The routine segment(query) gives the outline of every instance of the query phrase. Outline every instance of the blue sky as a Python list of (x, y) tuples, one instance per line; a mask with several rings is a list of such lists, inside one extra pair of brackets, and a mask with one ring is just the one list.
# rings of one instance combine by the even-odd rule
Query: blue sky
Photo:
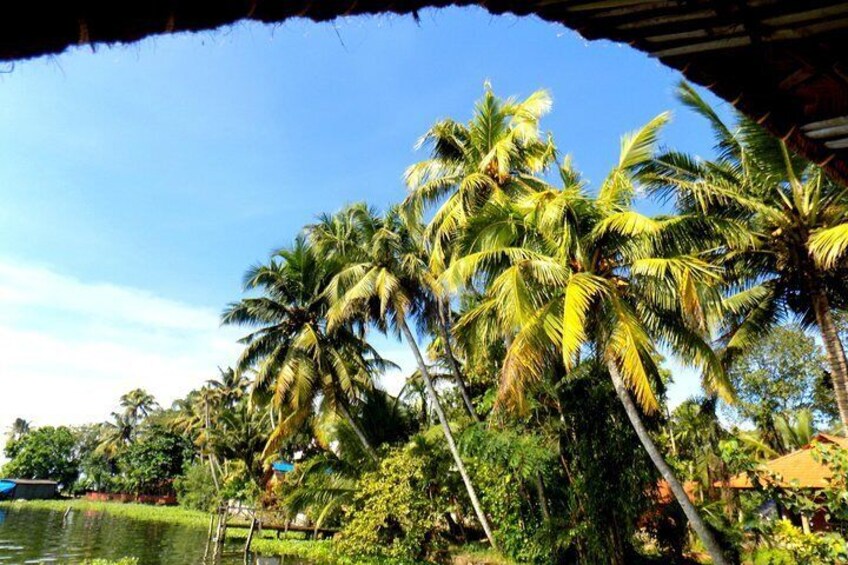
[[(676, 111), (664, 134), (663, 143), (703, 155), (710, 154), (711, 136), (702, 122), (679, 107), (672, 94), (679, 75), (631, 48), (604, 42), (587, 42), (567, 29), (531, 18), (493, 17), (478, 9), (424, 11), (419, 24), (407, 17), (344, 18), (333, 25), (298, 21), (275, 27), (242, 24), (219, 32), (153, 38), (136, 45), (77, 49), (57, 57), (19, 63), (0, 79), (0, 385), (14, 394), (0, 394), (0, 429), (20, 415), (41, 424), (106, 418), (122, 391), (142, 383), (166, 403), (215, 374), (215, 364), (229, 364), (237, 353), (233, 330), (217, 328), (217, 315), (226, 303), (239, 297), (243, 269), (292, 240), (299, 228), (319, 213), (362, 198), (380, 207), (403, 198), (402, 171), (418, 157), (412, 145), (434, 120), (448, 116), (466, 120), (487, 79), (499, 95), (525, 95), (541, 87), (552, 91), (555, 110), (543, 123), (590, 180), (599, 180), (616, 158), (619, 136), (667, 109)], [(384, 352), (409, 367), (409, 357), (399, 344), (382, 342)], [(676, 401), (697, 390), (684, 375), (671, 394)]]

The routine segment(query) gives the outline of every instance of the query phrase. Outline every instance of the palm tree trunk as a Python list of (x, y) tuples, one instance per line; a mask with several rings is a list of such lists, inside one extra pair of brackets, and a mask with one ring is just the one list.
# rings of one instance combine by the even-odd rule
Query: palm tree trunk
[(498, 549), (490, 525), (477, 496), (476, 491), (464, 465), (462, 461), (445, 413), (436, 392), (430, 375), (415, 339), (405, 320), (400, 319), (398, 324), (415, 357), (431, 399), (431, 405), (437, 414), (449, 448), (459, 472), (462, 478), (476, 515), (492, 548)]
[(438, 325), (442, 340), (445, 354), (449, 361), (455, 382), (459, 388), (463, 401), (468, 413), (475, 422), (479, 423), (480, 419), (475, 410), (457, 360), (453, 353), (450, 335), (450, 309), (446, 302), (440, 301), (439, 306), (439, 321)]
[(672, 425), (672, 420), (670, 412), (667, 408), (666, 410), (667, 426), (667, 431), (670, 441), (671, 454), (676, 457), (677, 455), (677, 451), (676, 444), (674, 436), (674, 431)]
[(534, 478), (535, 485), (543, 518), (546, 522), (550, 520), (550, 516), (547, 499), (544, 488), (544, 484), (540, 473), (537, 473)]
[(844, 433), (848, 433), (848, 363), (844, 349), (837, 332), (832, 316), (828, 299), (824, 292), (820, 290), (813, 291), (812, 300), (813, 308), (829, 362), (835, 395)]
[(379, 460), (375, 450), (359, 425), (355, 421), (342, 401), (337, 402), (337, 410), (351, 427), (363, 446), (366, 452), (375, 463)]
[(681, 506), (691, 525), (711, 557), (714, 565), (728, 565), (719, 545), (708, 527), (687, 495), (682, 485), (678, 480), (653, 441), (643, 423), (638, 409), (633, 401), (617, 368), (613, 363), (608, 363), (608, 368), (614, 388), (639, 439), (654, 464), (668, 484), (677, 501)]
[[(217, 476), (214, 464), (214, 455), (211, 451), (208, 458), (212, 480), (216, 493), (220, 493), (220, 485)], [(209, 438), (209, 429), (211, 424), (209, 410), (208, 399), (204, 399), (204, 424), (205, 438), (208, 446)]]

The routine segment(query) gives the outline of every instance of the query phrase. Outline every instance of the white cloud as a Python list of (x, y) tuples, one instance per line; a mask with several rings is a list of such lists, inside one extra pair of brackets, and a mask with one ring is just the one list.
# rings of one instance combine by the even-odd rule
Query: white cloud
[(146, 291), (103, 283), (82, 281), (45, 268), (20, 264), (0, 258), (0, 435), (5, 436), (5, 431), (16, 417), (28, 419), (36, 425), (76, 424), (104, 420), (115, 407), (121, 394), (139, 386), (149, 390), (164, 406), (216, 374), (216, 366), (231, 364), (239, 352), (237, 328), (219, 328), (217, 309), (191, 305), (163, 298)]
[(18, 312), (24, 314), (32, 307), (43, 308), (63, 313), (78, 314), (93, 320), (169, 329), (202, 330), (217, 326), (217, 315), (212, 311), (187, 305), (157, 297), (146, 291), (103, 283), (87, 283), (54, 272), (45, 268), (17, 265), (0, 259), (0, 305), (11, 307), (12, 313)]

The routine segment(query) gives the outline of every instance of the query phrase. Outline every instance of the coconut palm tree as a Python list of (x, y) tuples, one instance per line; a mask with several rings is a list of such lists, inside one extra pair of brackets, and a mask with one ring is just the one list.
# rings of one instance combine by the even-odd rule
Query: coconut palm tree
[(212, 390), (220, 397), (222, 405), (226, 407), (232, 407), (244, 396), (247, 391), (249, 382), (247, 377), (242, 373), (238, 373), (231, 367), (224, 369), (218, 368), (219, 376), (217, 379), (211, 379), (206, 382), (207, 386)]
[(217, 419), (215, 427), (210, 430), (209, 442), (213, 452), (220, 454), (226, 460), (236, 460), (242, 462), (252, 478), (257, 484), (261, 483), (264, 468), (263, 463), (263, 449), (267, 444), (272, 427), (267, 411), (252, 408), (245, 399), (229, 409), (223, 410)]
[(813, 439), (816, 433), (813, 415), (810, 410), (799, 410), (792, 414), (781, 414), (775, 417), (775, 426), (780, 439), (783, 454), (800, 449), (809, 444)]
[[(398, 398), (403, 400), (417, 412), (419, 424), (422, 426), (428, 426), (432, 425), (432, 410), (428, 403), (429, 393), (420, 370), (416, 370), (406, 378), (405, 382), (398, 394)], [(435, 383), (443, 382), (452, 380), (452, 375), (441, 373), (433, 366), (428, 366), (431, 380)]]
[(127, 417), (135, 426), (150, 415), (150, 413), (159, 406), (153, 395), (140, 388), (131, 391), (121, 396), (120, 401), (120, 406), (124, 408), (124, 412)]
[(318, 406), (339, 413), (356, 432), (367, 452), (376, 461), (376, 453), (366, 435), (351, 414), (350, 405), (358, 401), (361, 391), (371, 388), (373, 375), (390, 365), (348, 325), (340, 324), (329, 331), (326, 319), (327, 305), (322, 293), (335, 270), (335, 262), (326, 258), (319, 258), (302, 238), (298, 238), (292, 247), (278, 251), (267, 264), (253, 267), (245, 274), (245, 289), (252, 292), (259, 291), (261, 296), (245, 298), (229, 306), (223, 314), (223, 323), (257, 328), (240, 341), (246, 345), (235, 369), (238, 376), (250, 369), (255, 371), (253, 393), (255, 402), (269, 399), (286, 416), (279, 420), (267, 448), (273, 450), (274, 444), (303, 424)]
[[(481, 419), (477, 413), (464, 377), (462, 367), (455, 353), (452, 329), (454, 322), (454, 313), (451, 307), (450, 298), (440, 285), (430, 285), (432, 299), (425, 302), (425, 307), (419, 314), (421, 323), (426, 325), (427, 333), (437, 337), (430, 344), (429, 353), (435, 353), (432, 358), (440, 360), (447, 367), (458, 390), (466, 411), (473, 421), (479, 423)], [(433, 274), (433, 260), (424, 238), (424, 227), (415, 216), (403, 214), (403, 226), (409, 234), (408, 241), (410, 246), (415, 246), (407, 251), (410, 257), (416, 256), (422, 264), (428, 265)]]
[(219, 415), (218, 404), (221, 398), (219, 394), (207, 386), (200, 389), (191, 391), (185, 398), (178, 399), (172, 403), (169, 417), (166, 424), (170, 429), (189, 438), (198, 450), (201, 464), (208, 463), (212, 480), (217, 493), (220, 489), (220, 484), (218, 478), (219, 466), (216, 462), (216, 456), (210, 445), (210, 436), (213, 424), (213, 416)]
[(325, 452), (301, 464), (295, 470), (295, 486), (282, 503), (289, 515), (303, 513), (312, 517), (316, 531), (321, 528), (327, 518), (346, 506), (350, 506), (355, 500), (358, 489), (357, 479), (361, 470), (361, 466), (336, 456), (331, 452)]
[[(500, 201), (537, 190), (541, 186), (536, 176), (555, 163), (556, 154), (551, 135), (543, 136), (540, 130), (540, 120), (551, 108), (551, 97), (546, 90), (538, 90), (523, 100), (497, 98), (487, 81), (482, 99), (476, 104), (472, 118), (464, 124), (448, 118), (437, 122), (420, 139), (416, 148), (430, 148), (430, 157), (409, 167), (404, 175), (409, 192), (404, 204), (408, 225), (417, 226), (427, 206), (437, 206), (432, 220), (420, 235), (416, 233), (413, 242), (419, 242), (432, 272), (438, 276), (450, 261), (454, 239), (488, 201)], [(443, 353), (468, 412), (474, 421), (479, 421), (454, 351), (451, 330), (453, 315), (448, 296), (437, 296), (434, 314), (431, 319)]]
[(579, 176), (566, 161), (560, 173), (565, 187), (540, 190), (503, 203), (489, 203), (468, 226), (457, 255), (440, 279), (453, 290), (474, 284), (484, 292), (483, 300), (459, 321), (458, 328), (488, 318), (496, 320), (498, 334), (507, 337), (508, 347), (502, 369), (498, 402), (501, 407), (522, 407), (527, 387), (560, 365), (568, 372), (578, 365), (581, 355), (594, 355), (606, 369), (617, 394), (642, 445), (665, 480), (716, 564), (725, 562), (720, 547), (655, 444), (642, 419), (642, 413), (655, 413), (660, 405), (652, 389), (659, 381), (657, 344), (663, 345), (686, 361), (702, 368), (705, 388), (729, 397), (729, 385), (720, 363), (707, 342), (711, 323), (718, 317), (714, 287), (720, 274), (693, 250), (696, 219), (683, 217), (649, 218), (632, 209), (636, 189), (631, 170), (651, 158), (658, 132), (668, 117), (662, 114), (638, 131), (622, 138), (620, 158), (593, 198), (588, 195)]
[(771, 429), (764, 429), (760, 427), (754, 430), (737, 432), (737, 436), (752, 452), (755, 458), (759, 461), (769, 460), (802, 448), (810, 443), (816, 434), (815, 419), (812, 412), (806, 409), (802, 409), (791, 413), (782, 413), (774, 416)]
[[(392, 332), (405, 340), (412, 351), (457, 468), (461, 476), (479, 522), (492, 546), (497, 547), (491, 527), (477, 496), (476, 491), (459, 452), (449, 421), (435, 389), (430, 371), (423, 357), (410, 323), (423, 323), (436, 300), (434, 279), (419, 252), (420, 248), (412, 239), (412, 235), (403, 220), (399, 209), (391, 209), (381, 218), (364, 206), (358, 205), (343, 211), (358, 226), (356, 241), (361, 244), (347, 253), (346, 262), (330, 282), (325, 292), (331, 304), (327, 319), (333, 328), (354, 322), (373, 325), (383, 332)], [(310, 233), (320, 247), (325, 245), (319, 230), (312, 229)]]
[(416, 147), (430, 147), (430, 158), (412, 165), (405, 173), (405, 180), (410, 192), (403, 206), (419, 218), (426, 206), (439, 205), (424, 235), (432, 249), (431, 266), (435, 272), (440, 272), (449, 259), (451, 242), (467, 222), (489, 201), (498, 201), (536, 190), (540, 186), (536, 175), (545, 171), (555, 160), (555, 150), (551, 137), (543, 137), (539, 128), (540, 119), (551, 109), (551, 97), (547, 91), (538, 90), (523, 100), (498, 98), (486, 82), (483, 98), (477, 103), (471, 120), (465, 124), (449, 119), (438, 121), (421, 137)]
[(711, 222), (722, 222), (728, 234), (720, 243), (708, 242), (715, 262), (726, 270), (728, 322), (723, 342), (728, 356), (746, 349), (787, 317), (798, 317), (807, 325), (817, 325), (824, 343), (832, 375), (836, 399), (843, 425), (848, 424), (848, 362), (833, 319), (833, 308), (848, 305), (848, 264), (843, 253), (848, 247), (848, 189), (829, 179), (821, 168), (792, 153), (783, 141), (772, 136), (749, 119), (739, 116), (735, 127), (727, 125), (690, 85), (681, 84), (678, 93), (680, 100), (709, 121), (716, 138), (716, 159), (705, 161), (674, 151), (664, 153), (643, 167), (641, 177), (652, 193), (674, 200), (679, 211), (686, 214), (698, 213)]
[(136, 426), (136, 421), (131, 415), (124, 413), (113, 412), (111, 421), (103, 423), (100, 430), (100, 436), (96, 451), (100, 454), (104, 455), (107, 459), (114, 459), (121, 450), (132, 442), (135, 436)]

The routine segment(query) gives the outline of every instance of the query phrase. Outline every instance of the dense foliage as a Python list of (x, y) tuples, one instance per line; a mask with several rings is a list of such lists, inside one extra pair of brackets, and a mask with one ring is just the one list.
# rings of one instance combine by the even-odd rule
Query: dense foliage
[(439, 482), (439, 477), (445, 476), (449, 461), (443, 450), (435, 450), (436, 455), (424, 445), (413, 443), (408, 446), (394, 449), (382, 459), (379, 468), (362, 475), (354, 498), (348, 509), (349, 519), (340, 540), (341, 548), (352, 553), (414, 559), (434, 555), (446, 546), (446, 540), (440, 536), (441, 525), (452, 508), (448, 486)]
[(10, 460), (3, 468), (3, 474), (12, 477), (53, 480), (58, 482), (64, 487), (68, 487), (76, 480), (79, 470), (79, 461), (76, 450), (76, 440), (70, 428), (44, 426), (25, 433), (8, 441), (5, 448), (5, 455)]
[[(499, 99), (488, 85), (469, 122), (444, 119), (427, 130), (417, 146), (428, 154), (406, 170), (407, 198), (381, 211), (359, 202), (320, 216), (265, 262), (246, 271), (244, 297), (226, 307), (222, 322), (244, 328), (243, 351), (232, 367), (165, 409), (141, 388), (126, 393), (109, 422), (73, 429), (36, 428), (17, 421), (7, 448), (11, 461), (4, 472), (60, 478), (67, 487), (80, 474), (77, 489), (176, 494), (185, 507), (208, 510), (229, 499), (255, 504), (277, 520), (339, 531), (333, 543), (338, 550), (379, 559), (442, 560), (457, 545), (486, 542), (493, 550), (521, 563), (595, 563), (682, 562), (704, 552), (718, 565), (748, 554), (755, 563), (835, 563), (845, 559), (847, 453), (838, 443), (817, 441), (817, 432), (848, 422), (848, 369), (839, 333), (845, 329), (848, 192), (746, 119), (728, 127), (690, 86), (681, 85), (681, 100), (711, 122), (718, 144), (713, 162), (657, 148), (666, 114), (623, 136), (609, 173), (593, 188), (540, 125), (552, 102), (545, 90), (521, 99)], [(816, 491), (790, 488), (764, 473), (762, 462), (809, 445), (834, 478)], [(374, 349), (376, 333), (404, 342), (417, 364), (396, 396), (381, 388), (386, 371), (398, 369)], [(681, 364), (701, 374), (702, 393), (671, 408), (665, 389)], [(675, 210), (657, 217), (642, 213), (645, 194), (666, 198)], [(808, 532), (813, 516), (832, 532)], [(731, 486), (745, 477), (753, 487), (742, 491)], [(53, 451), (68, 456), (44, 464)]]
[(153, 494), (172, 491), (172, 479), (182, 474), (184, 463), (192, 458), (190, 444), (183, 436), (156, 426), (151, 426), (140, 438), (122, 451), (118, 459), (118, 466), (122, 473), (124, 488), (129, 492), (145, 494)]
[(783, 326), (777, 328), (757, 343), (731, 367), (730, 374), (737, 392), (737, 402), (728, 408), (738, 421), (752, 420), (762, 429), (771, 431), (772, 436), (777, 433), (775, 419), (790, 416), (801, 411), (810, 411), (817, 422), (823, 425), (830, 425), (838, 416), (824, 355), (812, 336), (798, 326)]

